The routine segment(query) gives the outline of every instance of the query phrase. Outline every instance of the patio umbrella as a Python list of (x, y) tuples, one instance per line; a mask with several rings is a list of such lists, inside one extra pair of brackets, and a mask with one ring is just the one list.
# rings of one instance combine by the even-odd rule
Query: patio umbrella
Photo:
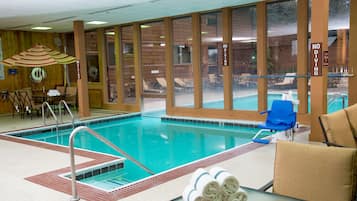
[(35, 82), (40, 82), (46, 75), (45, 70), (38, 68), (41, 67), (48, 66), (58, 64), (68, 64), (76, 62), (76, 58), (68, 55), (51, 49), (43, 45), (37, 45), (33, 47), (13, 56), (1, 61), (1, 63), (7, 66), (29, 67), (34, 68), (31, 73), (32, 77)]
[(36, 46), (13, 56), (2, 61), (1, 63), (8, 66), (31, 67), (42, 67), (57, 64), (68, 64), (76, 62), (76, 58), (60, 52), (51, 49), (43, 45), (36, 45)]

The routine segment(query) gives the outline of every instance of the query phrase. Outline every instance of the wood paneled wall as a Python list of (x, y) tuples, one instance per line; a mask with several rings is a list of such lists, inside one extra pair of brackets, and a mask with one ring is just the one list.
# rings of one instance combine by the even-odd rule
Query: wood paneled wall
[[(64, 85), (64, 73), (62, 65), (51, 65), (44, 68), (48, 76), (40, 83), (36, 83), (32, 82), (30, 76), (31, 68), (17, 67), (10, 67), (4, 66), (5, 76), (5, 80), (0, 80), (0, 90), (6, 90), (11, 91), (16, 90), (27, 87), (30, 87), (34, 89), (42, 89), (43, 86), (47, 89), (55, 88), (56, 85)], [(0, 31), (0, 35), (2, 43), (3, 59), (10, 57), (13, 55), (32, 47), (37, 44), (45, 45), (48, 47), (63, 52), (63, 43), (58, 46), (55, 43), (55, 38), (61, 38), (61, 35), (56, 33), (27, 32), (22, 31)], [(7, 113), (11, 111), (11, 107), (9, 103), (1, 102), (0, 100), (0, 113)], [(13, 68), (18, 70), (18, 74), (14, 75), (8, 75), (8, 69)]]

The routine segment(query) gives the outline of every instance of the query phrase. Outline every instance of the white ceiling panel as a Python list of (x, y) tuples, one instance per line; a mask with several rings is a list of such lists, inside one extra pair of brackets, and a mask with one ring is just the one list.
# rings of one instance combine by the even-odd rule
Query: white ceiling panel
[[(231, 6), (236, 6), (256, 2), (262, 0), (103, 0), (99, 1), (87, 0), (62, 0), (58, 1), (50, 0), (12, 0), (10, 1), (0, 0), (0, 29), (21, 30), (31, 30), (31, 27), (40, 26), (48, 26), (53, 28), (50, 32), (67, 32), (72, 31), (73, 20), (82, 20), (86, 22), (94, 20), (104, 21), (109, 22), (101, 27), (151, 19), (160, 18), (167, 16), (173, 16), (221, 8)], [(86, 29), (96, 28), (101, 26), (96, 25), (86, 25)]]

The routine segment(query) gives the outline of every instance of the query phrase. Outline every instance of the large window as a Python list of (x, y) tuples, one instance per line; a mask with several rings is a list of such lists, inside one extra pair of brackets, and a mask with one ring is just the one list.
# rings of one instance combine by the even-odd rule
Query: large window
[(201, 63), (203, 99), (203, 108), (209, 108), (222, 109), (224, 108), (223, 77), (222, 67), (222, 63), (220, 55), (222, 54), (222, 18), (220, 12), (215, 12), (201, 15)]
[[(296, 75), (297, 66), (297, 1), (293, 0), (277, 2), (267, 4), (267, 39), (268, 44), (266, 65), (269, 78), (268, 79), (268, 93), (276, 92), (283, 93), (290, 91), (295, 92), (297, 87), (297, 73)], [(280, 99), (282, 95), (268, 95), (268, 107), (270, 107), (273, 99)]]
[(86, 46), (86, 50), (87, 66), (88, 82), (100, 82), (100, 74), (98, 58), (97, 36), (97, 35), (96, 31), (85, 32)]
[(131, 26), (122, 27), (121, 32), (122, 56), (122, 72), (123, 86), (122, 88), (124, 96), (124, 103), (135, 103), (136, 99), (134, 98), (136, 97), (135, 92), (135, 77), (134, 62), (133, 41), (133, 27)]
[(166, 90), (167, 86), (165, 75), (165, 47), (164, 24), (161, 22), (152, 22), (154, 23), (141, 24), (141, 43), (142, 75), (144, 84), (143, 85), (143, 93), (154, 93), (154, 89)]
[(115, 34), (114, 29), (109, 29), (105, 31), (106, 53), (107, 65), (106, 69), (107, 75), (107, 77), (108, 97), (108, 102), (117, 102), (117, 92), (116, 73), (115, 53), (114, 36)]
[(164, 25), (161, 21), (159, 22), (155, 22), (143, 24), (141, 26), (141, 52), (142, 76), (144, 101), (144, 110), (148, 110), (157, 109), (153, 107), (161, 107), (162, 103), (165, 103), (165, 100), (162, 95), (166, 93), (167, 87), (166, 73), (165, 56), (165, 42)]
[(192, 17), (184, 17), (186, 18), (173, 19), (173, 52), (174, 64), (173, 69), (175, 88), (175, 106), (184, 106), (191, 107), (194, 105), (193, 88), (193, 72), (191, 59), (192, 41)]
[(329, 30), (328, 34), (329, 68), (328, 89), (328, 109), (341, 106), (344, 103), (347, 107), (348, 77), (342, 77), (347, 74), (349, 70), (348, 60), (349, 28), (350, 4), (350, 0), (330, 0), (329, 6), (329, 25), (328, 23)]
[(257, 110), (257, 107), (251, 107), (247, 107), (247, 105), (258, 105), (257, 92), (257, 80), (256, 76), (257, 72), (257, 50), (256, 46), (257, 40), (256, 17), (256, 10), (255, 6), (253, 7), (244, 7), (233, 10), (232, 15), (232, 43), (233, 76), (233, 109), (245, 110), (249, 108), (252, 110)]

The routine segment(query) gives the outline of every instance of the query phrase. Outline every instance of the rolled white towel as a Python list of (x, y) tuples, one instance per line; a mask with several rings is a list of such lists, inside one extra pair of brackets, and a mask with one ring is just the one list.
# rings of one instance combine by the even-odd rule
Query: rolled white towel
[(217, 181), (213, 179), (211, 175), (205, 170), (201, 168), (199, 168), (194, 172), (190, 182), (198, 193), (204, 197), (205, 199), (213, 201), (221, 201), (222, 197), (222, 193), (219, 185)]
[(198, 193), (193, 187), (191, 184), (187, 186), (186, 187), (183, 192), (182, 197), (184, 201), (206, 201), (203, 197), (203, 196)]
[(188, 201), (189, 199), (190, 193), (195, 190), (193, 186), (190, 184), (187, 186), (186, 186), (182, 194), (183, 201)]
[(230, 195), (226, 198), (226, 201), (247, 201), (248, 197), (247, 199), (247, 195), (246, 192), (241, 189), (238, 190), (238, 191)]
[(188, 201), (207, 201), (204, 197), (195, 190), (193, 191), (191, 192), (193, 193), (191, 193)]
[(209, 172), (212, 177), (218, 181), (222, 190), (226, 195), (230, 195), (236, 192), (239, 188), (239, 183), (238, 179), (224, 169), (220, 167), (213, 167)]

